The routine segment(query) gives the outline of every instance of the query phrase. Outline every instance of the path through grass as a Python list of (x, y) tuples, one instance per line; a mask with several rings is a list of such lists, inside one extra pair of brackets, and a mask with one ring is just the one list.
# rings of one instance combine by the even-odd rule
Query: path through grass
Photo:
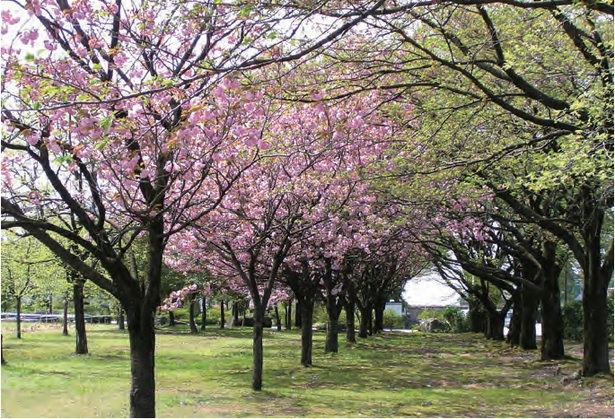
[[(613, 377), (602, 377), (562, 384), (562, 375), (556, 376), (557, 363), (536, 361), (537, 353), (510, 349), (504, 344), (486, 341), (478, 335), (420, 334), (387, 333), (361, 341), (354, 345), (341, 345), (339, 355), (324, 355), (324, 334), (315, 333), (314, 368), (300, 367), (300, 336), (297, 331), (265, 332), (264, 391), (251, 392), (251, 333), (250, 329), (209, 330), (200, 336), (164, 329), (157, 336), (157, 413), (159, 417), (384, 417), (613, 417)], [(20, 342), (8, 333), (3, 323), (5, 352), (9, 364), (2, 367), (2, 398), (1, 411), (3, 417), (122, 417), (128, 414), (129, 363), (127, 335), (111, 326), (88, 325), (88, 342), (91, 355), (73, 356), (74, 336), (63, 337), (57, 328), (27, 331)], [(560, 362), (562, 374), (571, 374), (578, 368), (579, 358)]]

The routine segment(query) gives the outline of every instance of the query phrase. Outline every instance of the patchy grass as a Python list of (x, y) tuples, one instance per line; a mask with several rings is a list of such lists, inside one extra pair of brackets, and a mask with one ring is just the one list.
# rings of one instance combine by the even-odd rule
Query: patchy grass
[[(300, 336), (297, 331), (265, 332), (264, 391), (251, 391), (251, 331), (247, 329), (208, 330), (200, 335), (189, 335), (183, 328), (159, 330), (157, 341), (157, 415), (164, 417), (534, 417), (613, 417), (613, 376), (561, 382), (577, 370), (580, 362), (578, 345), (568, 345), (572, 358), (559, 362), (538, 362), (538, 351), (520, 351), (472, 334), (406, 334), (388, 333), (362, 340), (353, 345), (341, 343), (339, 355), (324, 355), (324, 333), (315, 333), (313, 368), (305, 368), (300, 365)], [(127, 335), (111, 326), (88, 325), (89, 356), (74, 356), (74, 336), (63, 337), (58, 326), (28, 325), (21, 341), (9, 334), (11, 325), (3, 323), (5, 356), (9, 364), (2, 367), (2, 417), (118, 417), (128, 415), (129, 364)]]

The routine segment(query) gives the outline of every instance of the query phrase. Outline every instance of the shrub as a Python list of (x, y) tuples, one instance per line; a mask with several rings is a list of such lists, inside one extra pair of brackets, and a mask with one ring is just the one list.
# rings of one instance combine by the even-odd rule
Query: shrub
[(468, 322), (466, 321), (466, 317), (463, 313), (459, 307), (449, 306), (444, 309), (442, 315), (444, 320), (448, 322), (450, 326), (450, 333), (460, 333), (465, 332), (469, 330), (468, 326)]
[(573, 301), (564, 305), (562, 309), (562, 315), (564, 327), (564, 338), (570, 340), (579, 341), (583, 341), (583, 309), (581, 301)]
[[(582, 302), (580, 301), (573, 301), (566, 304), (562, 309), (562, 314), (564, 326), (564, 338), (576, 341), (583, 341), (583, 327), (584, 318)], [(611, 341), (614, 339), (614, 319), (613, 315), (614, 311), (614, 302), (612, 296), (607, 297), (607, 330), (608, 336)]]
[(443, 319), (441, 311), (443, 310), (439, 309), (424, 309), (418, 316), (418, 320), (422, 320), (430, 318), (436, 318), (444, 320)]
[(459, 307), (453, 306), (449, 306), (441, 309), (426, 309), (419, 314), (418, 319), (422, 320), (430, 318), (435, 318), (441, 320), (449, 325), (449, 332), (454, 333), (458, 333), (465, 332), (469, 330), (467, 319)]
[(383, 316), (383, 327), (386, 329), (402, 329), (405, 325), (405, 321), (404, 316), (398, 314), (394, 311), (390, 309), (384, 311)]

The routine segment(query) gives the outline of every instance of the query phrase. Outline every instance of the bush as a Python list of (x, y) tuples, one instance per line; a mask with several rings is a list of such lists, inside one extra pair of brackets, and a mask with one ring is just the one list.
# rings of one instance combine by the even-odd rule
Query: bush
[(573, 301), (564, 305), (562, 309), (562, 315), (564, 327), (564, 338), (570, 340), (579, 341), (583, 341), (583, 309), (581, 301)]
[(390, 309), (384, 311), (383, 316), (383, 325), (384, 329), (402, 329), (405, 325), (405, 321), (404, 316), (398, 314), (394, 311)]
[(418, 320), (422, 320), (430, 318), (437, 318), (443, 320), (442, 313), (442, 309), (424, 309), (418, 316)]
[[(566, 304), (562, 309), (562, 314), (564, 326), (564, 338), (570, 340), (579, 341), (583, 341), (583, 328), (584, 318), (582, 301), (573, 301)], [(610, 295), (607, 299), (607, 331), (609, 339), (613, 342), (614, 336), (614, 319), (613, 315), (614, 309), (614, 304), (613, 297)]]
[(466, 317), (458, 306), (449, 306), (441, 309), (427, 309), (419, 314), (418, 319), (422, 320), (431, 318), (435, 318), (447, 323), (449, 326), (449, 332), (454, 333), (459, 333), (469, 331), (469, 326)]
[(444, 309), (442, 315), (445, 321), (449, 323), (451, 333), (460, 333), (464, 332), (469, 331), (468, 323), (465, 316), (459, 307), (449, 306)]

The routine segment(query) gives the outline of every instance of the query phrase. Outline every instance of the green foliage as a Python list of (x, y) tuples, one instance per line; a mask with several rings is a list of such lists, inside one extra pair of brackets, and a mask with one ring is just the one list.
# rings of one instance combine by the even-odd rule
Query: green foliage
[(404, 316), (398, 314), (394, 311), (389, 309), (384, 311), (383, 318), (383, 327), (386, 329), (402, 329), (405, 325), (405, 321)]
[(430, 318), (434, 318), (443, 319), (442, 314), (442, 309), (424, 309), (418, 316), (418, 320), (422, 320)]
[(583, 341), (583, 307), (581, 301), (573, 301), (564, 305), (562, 309), (562, 314), (564, 326), (564, 338), (575, 341)]
[(467, 332), (469, 329), (466, 317), (463, 313), (459, 307), (449, 306), (444, 309), (442, 315), (445, 321), (447, 321), (450, 326), (450, 332), (454, 333), (458, 333)]
[(469, 331), (469, 328), (467, 316), (463, 313), (459, 307), (453, 306), (449, 306), (441, 309), (427, 309), (419, 314), (418, 319), (422, 320), (430, 318), (435, 318), (447, 323), (449, 327), (448, 332), (455, 333), (460, 333)]
[[(562, 307), (562, 314), (564, 326), (564, 338), (567, 339), (579, 342), (583, 340), (583, 323), (584, 321), (583, 306), (581, 301), (572, 301)], [(613, 295), (611, 294), (607, 299), (607, 332), (610, 340), (614, 340), (614, 320), (613, 316), (615, 308), (614, 304)]]

